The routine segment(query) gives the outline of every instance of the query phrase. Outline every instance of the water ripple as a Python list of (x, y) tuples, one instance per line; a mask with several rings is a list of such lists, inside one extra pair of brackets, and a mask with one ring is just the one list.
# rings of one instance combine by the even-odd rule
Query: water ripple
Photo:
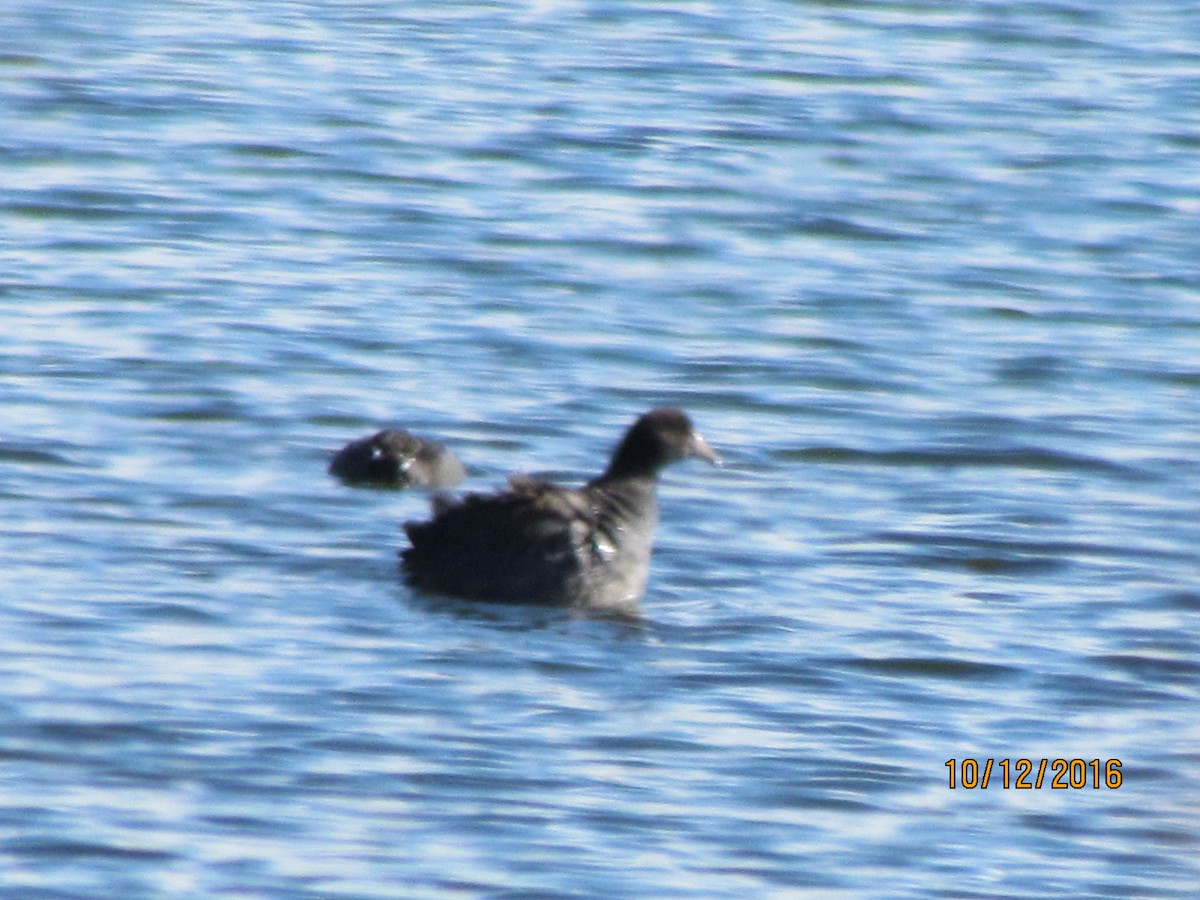
[[(442, 5), (126, 4), (102, 14), (75, 0), (0, 7), (0, 160), (12, 184), (0, 202), (0, 497), (4, 504), (0, 621), (0, 868), (14, 897), (395, 895), (716, 896), (809, 893), (847, 896), (1194, 896), (1197, 882), (1196, 747), (1200, 359), (1195, 45), (1179, 0), (1155, 4), (762, 2), (737, 13), (716, 6)], [(728, 462), (718, 471), (680, 465), (665, 475), (652, 575), (640, 617), (619, 619), (414, 597), (397, 576), (400, 523), (427, 513), (423, 493), (346, 490), (324, 474), (331, 452), (382, 426), (407, 427), (451, 443), (481, 490), (528, 471), (579, 484), (597, 472), (632, 417), (658, 403), (685, 405)], [(1120, 790), (948, 789), (947, 759), (1122, 759)]]

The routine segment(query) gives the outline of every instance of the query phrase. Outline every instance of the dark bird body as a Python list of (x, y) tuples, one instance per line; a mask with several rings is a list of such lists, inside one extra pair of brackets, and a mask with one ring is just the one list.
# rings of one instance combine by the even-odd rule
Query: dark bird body
[(452, 487), (462, 481), (466, 474), (462, 464), (453, 453), (440, 444), (420, 438), (402, 430), (388, 429), (348, 444), (333, 457), (328, 472), (348, 484), (368, 484), (382, 487), (403, 488), (411, 486), (426, 486), (438, 488)]
[(457, 503), (438, 498), (432, 520), (405, 524), (411, 546), (401, 553), (406, 579), (413, 587), (466, 598), (511, 603), (561, 604), (615, 609), (635, 603), (644, 591), (657, 517), (656, 486), (660, 469), (671, 462), (690, 457), (718, 460), (683, 412), (663, 407), (643, 415), (627, 432), (604, 473), (576, 490), (526, 478), (512, 478), (508, 490), (494, 494), (469, 494)]

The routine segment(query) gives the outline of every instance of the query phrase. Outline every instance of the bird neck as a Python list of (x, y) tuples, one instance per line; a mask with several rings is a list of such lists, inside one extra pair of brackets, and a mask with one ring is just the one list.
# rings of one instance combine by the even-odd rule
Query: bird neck
[(605, 486), (610, 489), (633, 492), (641, 492), (648, 491), (653, 493), (657, 485), (658, 477), (657, 471), (648, 472), (636, 469), (623, 469), (610, 464), (606, 471), (593, 479), (588, 483), (589, 487)]
[(667, 462), (660, 448), (645, 436), (640, 429), (635, 428), (627, 434), (615, 452), (607, 469), (601, 477), (607, 480), (622, 478), (646, 478), (652, 481), (656, 479), (659, 471)]

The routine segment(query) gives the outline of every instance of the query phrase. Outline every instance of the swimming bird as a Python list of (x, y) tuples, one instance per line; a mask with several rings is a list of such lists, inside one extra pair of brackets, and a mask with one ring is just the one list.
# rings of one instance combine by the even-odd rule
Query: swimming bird
[(685, 413), (676, 408), (657, 408), (641, 416), (625, 433), (604, 472), (577, 490), (525, 477), (510, 478), (508, 490), (493, 494), (469, 494), (457, 501), (435, 496), (433, 519), (404, 524), (411, 546), (401, 552), (403, 572), (408, 583), (415, 588), (471, 599), (509, 603), (552, 604), (616, 610), (633, 606), (644, 592), (657, 517), (656, 485), (660, 469), (673, 462), (695, 456), (717, 464), (720, 458), (696, 430)]
[(416, 485), (438, 488), (449, 488), (461, 482), (467, 476), (464, 468), (455, 455), (441, 444), (423, 439), (403, 430), (385, 429), (371, 436), (349, 443), (336, 454), (329, 465), (329, 472), (348, 484), (368, 484), (384, 487), (403, 488)]

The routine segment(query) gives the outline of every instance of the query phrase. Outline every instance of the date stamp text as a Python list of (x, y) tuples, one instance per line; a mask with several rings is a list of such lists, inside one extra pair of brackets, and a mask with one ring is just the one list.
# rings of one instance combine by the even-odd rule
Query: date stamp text
[(949, 772), (949, 789), (984, 789), (995, 786), (1005, 789), (1041, 789), (1045, 787), (1058, 790), (1102, 789), (1119, 789), (1123, 784), (1122, 763), (1120, 759), (1039, 759), (986, 759), (964, 758), (946, 760), (945, 765)]

